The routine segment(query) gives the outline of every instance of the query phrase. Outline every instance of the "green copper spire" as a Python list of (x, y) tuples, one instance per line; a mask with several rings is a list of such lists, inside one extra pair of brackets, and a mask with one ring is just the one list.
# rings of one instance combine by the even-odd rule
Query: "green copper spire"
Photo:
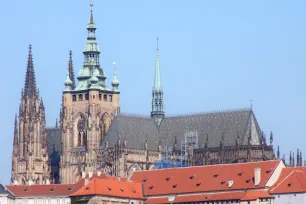
[(156, 61), (155, 72), (154, 85), (152, 91), (152, 107), (151, 116), (155, 121), (155, 122), (158, 127), (161, 123), (163, 119), (165, 114), (163, 108), (163, 91), (161, 83), (160, 68), (159, 48), (158, 47), (158, 40), (157, 38), (157, 42)]
[[(87, 36), (87, 41), (83, 52), (84, 56), (84, 60), (83, 67), (80, 71), (78, 77), (77, 76), (78, 81), (78, 85), (76, 89), (74, 89), (78, 91), (81, 90), (88, 90), (89, 88), (93, 88), (101, 90), (109, 90), (106, 85), (105, 83), (106, 77), (104, 71), (101, 69), (100, 64), (100, 53), (99, 46), (96, 40), (96, 36), (95, 33), (97, 28), (95, 23), (93, 11), (91, 8), (89, 22), (87, 28), (88, 35)], [(93, 7), (93, 5), (91, 2), (90, 6)]]
[(162, 89), (161, 83), (160, 68), (159, 50), (158, 45), (158, 37), (157, 40), (157, 44), (156, 59), (155, 75), (154, 81), (154, 85), (153, 90), (157, 91), (161, 91)]
[(118, 90), (119, 84), (120, 83), (117, 79), (116, 74), (116, 62), (113, 62), (114, 68), (114, 78), (112, 82), (113, 90), (115, 92), (119, 92), (119, 88)]

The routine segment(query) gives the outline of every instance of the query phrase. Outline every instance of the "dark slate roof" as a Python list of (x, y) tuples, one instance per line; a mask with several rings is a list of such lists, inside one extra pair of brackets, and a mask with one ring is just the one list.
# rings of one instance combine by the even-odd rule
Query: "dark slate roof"
[(252, 144), (260, 144), (260, 139), (261, 131), (257, 122), (254, 114), (251, 109), (241, 109), (243, 110), (225, 111), (216, 112), (172, 117), (166, 117), (161, 124), (159, 129), (162, 140), (162, 146), (173, 146), (176, 139), (176, 145), (177, 149), (181, 149), (181, 144), (185, 139), (185, 135), (189, 133), (198, 135), (198, 148), (204, 147), (207, 136), (208, 136), (208, 147), (219, 147), (222, 139), (222, 133), (224, 136), (224, 146), (235, 146), (239, 134), (240, 136), (240, 143), (245, 145), (248, 143), (249, 127), (252, 127)]
[(146, 140), (147, 142), (149, 150), (157, 150), (158, 146), (159, 138), (159, 134), (158, 129), (154, 122), (151, 118), (128, 115), (118, 115), (112, 122), (103, 142), (104, 145), (107, 140), (111, 148), (118, 140), (119, 137), (123, 143), (126, 138), (127, 142), (128, 148), (137, 149), (144, 149)]
[(48, 153), (50, 157), (53, 152), (53, 144), (54, 146), (56, 151), (60, 151), (61, 149), (61, 129), (59, 128), (47, 128), (47, 132), (48, 148)]
[(0, 186), (0, 195), (10, 196), (14, 196), (11, 192), (6, 189), (1, 183)]
[(261, 143), (261, 131), (254, 114), (251, 109), (243, 109), (239, 110), (214, 112), (210, 113), (203, 113), (190, 115), (170, 117), (165, 118), (158, 129), (154, 122), (151, 118), (123, 115), (118, 115), (113, 121), (109, 129), (103, 142), (104, 144), (107, 140), (110, 147), (114, 145), (120, 136), (122, 142), (126, 137), (128, 148), (140, 149), (144, 149), (144, 144), (147, 139), (149, 150), (158, 150), (159, 139), (163, 148), (168, 147), (173, 147), (176, 140), (176, 148), (177, 150), (181, 149), (181, 141), (185, 141), (185, 135), (189, 133), (198, 135), (198, 148), (204, 147), (205, 142), (208, 134), (208, 147), (219, 147), (222, 136), (223, 133), (224, 137), (224, 146), (235, 146), (238, 135), (240, 135), (240, 144), (246, 145), (248, 142), (248, 137), (251, 127), (251, 132), (252, 138), (251, 142), (253, 145), (257, 145)]

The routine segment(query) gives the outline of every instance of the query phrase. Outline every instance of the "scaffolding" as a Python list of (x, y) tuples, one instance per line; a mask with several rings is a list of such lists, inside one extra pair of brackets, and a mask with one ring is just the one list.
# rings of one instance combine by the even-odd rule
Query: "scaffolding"
[(181, 141), (181, 163), (185, 165), (186, 166), (192, 166), (193, 164), (193, 162), (194, 150), (198, 148), (198, 132), (196, 131), (187, 131), (185, 134), (185, 140), (183, 141)]
[(159, 169), (174, 168), (185, 167), (185, 165), (181, 162), (180, 157), (180, 156), (173, 153), (173, 148), (170, 148), (166, 147), (161, 153), (161, 160), (155, 161), (154, 164), (155, 169)]

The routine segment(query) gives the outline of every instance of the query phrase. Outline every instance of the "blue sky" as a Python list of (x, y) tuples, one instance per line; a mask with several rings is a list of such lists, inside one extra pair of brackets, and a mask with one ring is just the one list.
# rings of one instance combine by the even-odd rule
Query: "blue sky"
[[(94, 13), (98, 29), (97, 36), (101, 51), (101, 64), (107, 75), (109, 85), (113, 75), (112, 62), (116, 60), (121, 94), (121, 111), (148, 115), (150, 111), (151, 90), (153, 83), (155, 60), (156, 40), (159, 36), (162, 79), (164, 90), (165, 109), (168, 115), (249, 107), (252, 99), (254, 112), (261, 127), (267, 134), (272, 130), (275, 137), (275, 143), (281, 145), (281, 152), (288, 155), (290, 150), (302, 149), (306, 157), (305, 137), (306, 107), (306, 0), (258, 0), (254, 1), (236, 0), (216, 0), (212, 1), (202, 0), (153, 0), (107, 1), (95, 0)], [(69, 50), (73, 51), (74, 64), (77, 74), (82, 65), (83, 59), (82, 53), (86, 38), (86, 28), (89, 18), (89, 1), (61, 0), (44, 1), (34, 0), (20, 1), (0, 1), (0, 23), (1, 27), (0, 38), (1, 44), (0, 55), (2, 76), (0, 82), (2, 90), (1, 106), (0, 163), (0, 181), (8, 184), (11, 170), (11, 159), (13, 135), (14, 114), (18, 111), (21, 90), (24, 84), (28, 50), (28, 45), (32, 43), (37, 83), (46, 108), (47, 126), (53, 126), (58, 117), (61, 103), (61, 91), (63, 91)]]

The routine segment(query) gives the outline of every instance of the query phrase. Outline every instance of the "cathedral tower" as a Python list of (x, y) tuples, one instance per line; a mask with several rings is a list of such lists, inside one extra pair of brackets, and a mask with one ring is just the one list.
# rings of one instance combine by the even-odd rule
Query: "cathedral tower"
[(75, 183), (84, 171), (89, 172), (96, 172), (96, 152), (100, 147), (101, 142), (115, 115), (120, 111), (119, 98), (119, 82), (116, 78), (116, 72), (112, 84), (113, 88), (109, 89), (105, 82), (106, 76), (103, 70), (100, 66), (100, 50), (95, 36), (96, 26), (92, 10), (91, 10), (89, 23), (87, 27), (88, 34), (86, 46), (83, 52), (84, 56), (84, 63), (78, 75), (78, 84), (74, 86), (74, 80), (72, 64), (72, 56), (70, 55), (67, 76), (63, 93), (61, 115), (61, 158), (60, 171), (61, 183)]
[(29, 51), (28, 62), (26, 74), (25, 85), (21, 95), (21, 101), (19, 111), (19, 122), (16, 114), (14, 129), (13, 156), (12, 154), (12, 173), (11, 180), (12, 184), (19, 185), (26, 184), (30, 185), (35, 184), (49, 184), (50, 171), (48, 162), (47, 137), (46, 131), (45, 110), (42, 99), (40, 99), (39, 93), (36, 87), (36, 84), (34, 68), (32, 56), (32, 49), (30, 44)]
[(158, 46), (158, 38), (157, 40), (156, 60), (155, 74), (154, 83), (152, 91), (152, 107), (151, 116), (155, 121), (155, 122), (158, 127), (161, 123), (165, 115), (164, 111), (163, 98), (163, 90), (161, 82), (160, 69), (159, 49)]

